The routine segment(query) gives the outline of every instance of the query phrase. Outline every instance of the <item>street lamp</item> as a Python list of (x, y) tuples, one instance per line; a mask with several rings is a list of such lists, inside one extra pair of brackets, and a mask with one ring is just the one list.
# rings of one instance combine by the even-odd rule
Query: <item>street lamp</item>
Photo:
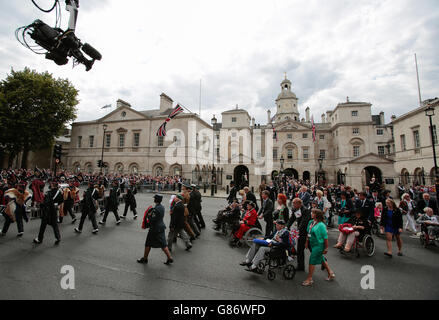
[(430, 130), (432, 145), (434, 163), (435, 181), (435, 185), (437, 202), (439, 199), (439, 182), (438, 169), (436, 156), (435, 143), (433, 127), (432, 118), (435, 114), (435, 109), (430, 105), (429, 107), (425, 109), (425, 113), (427, 117), (429, 117), (430, 126)]
[[(319, 177), (318, 182), (320, 185), (320, 181), (323, 180), (324, 176), (323, 178), (323, 163), (324, 159), (322, 155), (320, 155), (320, 157), (318, 159), (319, 167), (319, 171), (318, 175)], [(322, 182), (323, 184), (323, 181)]]
[(284, 160), (283, 153), (280, 158), (280, 165), (281, 163), (280, 172), (278, 178), (278, 184), (280, 185), (281, 180), (282, 182), (283, 177), (283, 173), (285, 158)]
[(212, 155), (213, 153), (212, 161), (213, 159), (212, 168), (211, 187), (211, 196), (214, 196), (215, 190), (216, 181), (215, 176), (215, 131), (217, 123), (217, 118), (216, 120), (215, 114), (211, 120), (212, 128)]
[(106, 134), (105, 134), (108, 127), (105, 123), (103, 126), (103, 140), (102, 147), (101, 160), (101, 164), (100, 173), (102, 173), (104, 165), (103, 161), (104, 151), (105, 138)]

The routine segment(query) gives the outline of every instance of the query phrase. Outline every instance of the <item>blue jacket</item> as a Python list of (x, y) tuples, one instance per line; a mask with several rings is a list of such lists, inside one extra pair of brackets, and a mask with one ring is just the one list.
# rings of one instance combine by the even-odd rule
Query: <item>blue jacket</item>
[[(285, 228), (279, 231), (275, 231), (267, 238), (265, 239), (269, 239), (273, 240), (272, 245), (276, 247), (284, 249), (288, 249), (290, 245), (289, 244), (289, 238), (290, 234), (287, 228)], [(276, 234), (278, 234), (279, 232), (280, 242), (277, 242), (276, 240)]]

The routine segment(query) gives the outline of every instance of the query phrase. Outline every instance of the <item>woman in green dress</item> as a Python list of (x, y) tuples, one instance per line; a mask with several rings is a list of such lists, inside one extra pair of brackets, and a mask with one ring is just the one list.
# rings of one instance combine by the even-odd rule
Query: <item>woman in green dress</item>
[(328, 250), (328, 235), (326, 227), (324, 223), (324, 212), (318, 209), (313, 209), (311, 213), (312, 220), (309, 222), (307, 230), (308, 234), (306, 244), (306, 248), (308, 248), (311, 252), (309, 263), (309, 271), (308, 276), (302, 284), (304, 286), (310, 286), (314, 283), (312, 278), (316, 265), (322, 265), (328, 271), (328, 276), (327, 281), (331, 281), (335, 278), (335, 274), (330, 268), (324, 257)]

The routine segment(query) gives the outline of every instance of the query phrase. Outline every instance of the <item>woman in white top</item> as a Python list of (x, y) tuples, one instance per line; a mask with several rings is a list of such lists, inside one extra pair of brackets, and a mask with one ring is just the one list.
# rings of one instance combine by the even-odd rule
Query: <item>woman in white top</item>
[(316, 196), (314, 200), (315, 201), (317, 202), (317, 208), (323, 211), (325, 219), (328, 220), (329, 216), (329, 209), (331, 208), (331, 204), (328, 200), (323, 194), (323, 191), (319, 190), (316, 191)]
[[(415, 222), (415, 204), (408, 193), (404, 193), (401, 198), (402, 199), (400, 203), (399, 207), (403, 214), (406, 215), (407, 220), (406, 221), (405, 227), (404, 229), (408, 231), (412, 231), (415, 236), (417, 232), (417, 228)], [(410, 228), (411, 230), (408, 229)]]

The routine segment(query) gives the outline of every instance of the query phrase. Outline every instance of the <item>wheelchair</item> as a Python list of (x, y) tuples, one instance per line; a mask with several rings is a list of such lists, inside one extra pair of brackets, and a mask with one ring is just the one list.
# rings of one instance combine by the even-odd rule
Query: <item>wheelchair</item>
[(434, 245), (438, 247), (439, 247), (439, 235), (434, 236), (436, 237), (431, 237), (429, 234), (428, 229), (428, 225), (424, 224), (426, 223), (421, 223), (421, 229), (420, 242), (423, 247), (426, 248), (430, 245)]
[(362, 241), (359, 240), (359, 237), (356, 237), (351, 249), (352, 250), (348, 253), (347, 254), (344, 250), (344, 245), (339, 249), (341, 254), (348, 255), (355, 255), (358, 259), (360, 256), (360, 251), (364, 251), (364, 252), (368, 257), (372, 257), (374, 255), (375, 251), (375, 243), (372, 237), (371, 232), (369, 229), (364, 236)]
[(255, 224), (248, 230), (246, 232), (243, 236), (237, 243), (237, 247), (241, 247), (245, 245), (250, 248), (252, 246), (254, 238), (255, 239), (260, 238), (264, 236), (260, 222), (257, 220)]
[(292, 280), (295, 276), (296, 270), (293, 264), (296, 256), (294, 247), (288, 250), (273, 247), (270, 251), (265, 254), (265, 258), (259, 263), (257, 267), (259, 273), (263, 274), (268, 266), (267, 277), (268, 280), (273, 281), (276, 277), (276, 270), (281, 270), (283, 277), (287, 280)]

